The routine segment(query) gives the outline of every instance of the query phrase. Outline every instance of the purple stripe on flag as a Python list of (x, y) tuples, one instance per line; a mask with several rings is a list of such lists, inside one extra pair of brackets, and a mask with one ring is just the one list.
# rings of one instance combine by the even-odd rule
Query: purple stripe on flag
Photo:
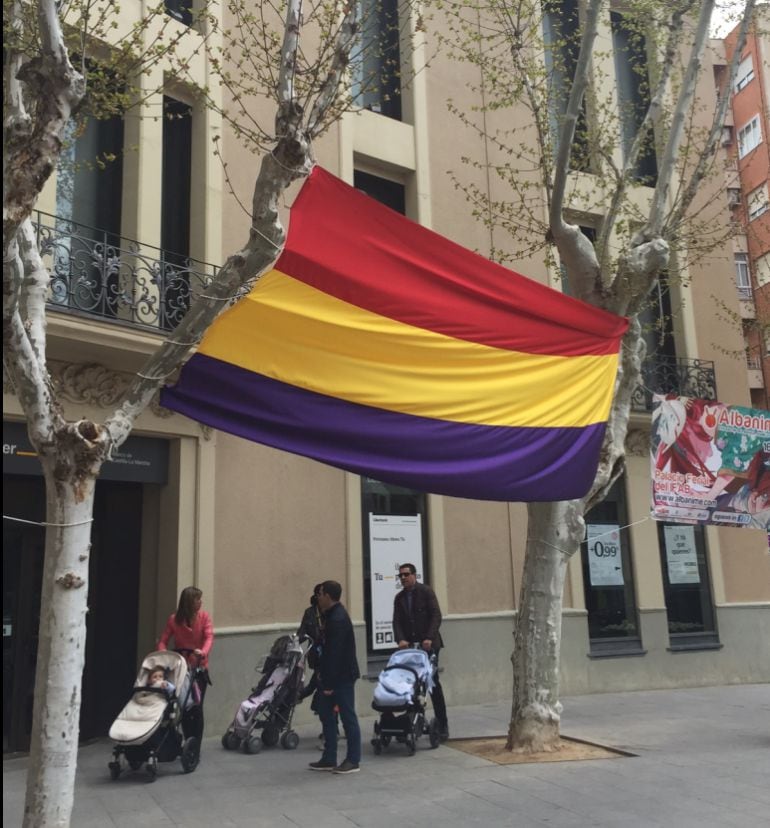
[(593, 482), (606, 423), (580, 428), (535, 428), (477, 425), (408, 415), (357, 404), (292, 386), (197, 353), (187, 364), (176, 386), (162, 390), (161, 405), (223, 431), (363, 475), (428, 492), (475, 499), (522, 501), (551, 501), (582, 497)]

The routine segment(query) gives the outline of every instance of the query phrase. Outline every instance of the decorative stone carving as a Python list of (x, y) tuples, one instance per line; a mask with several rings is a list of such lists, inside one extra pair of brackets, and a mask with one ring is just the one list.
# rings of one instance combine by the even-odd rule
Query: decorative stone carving
[(112, 408), (118, 403), (127, 388), (131, 378), (130, 375), (113, 371), (97, 363), (49, 363), (49, 369), (53, 385), (62, 399), (75, 403), (92, 405), (102, 408)]
[(626, 438), (625, 445), (626, 454), (630, 456), (644, 457), (649, 456), (650, 450), (650, 435), (648, 430), (640, 429), (628, 430)]

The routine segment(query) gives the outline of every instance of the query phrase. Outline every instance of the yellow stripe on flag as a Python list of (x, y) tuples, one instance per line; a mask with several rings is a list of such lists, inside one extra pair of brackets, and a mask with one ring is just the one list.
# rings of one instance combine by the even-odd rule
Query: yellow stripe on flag
[(212, 326), (199, 348), (200, 353), (292, 385), (360, 404), (413, 415), (484, 425), (544, 427), (582, 427), (608, 419), (617, 368), (617, 356), (569, 356), (535, 355), (482, 345), (411, 326), (348, 304), (274, 269), (263, 277), (252, 292)]

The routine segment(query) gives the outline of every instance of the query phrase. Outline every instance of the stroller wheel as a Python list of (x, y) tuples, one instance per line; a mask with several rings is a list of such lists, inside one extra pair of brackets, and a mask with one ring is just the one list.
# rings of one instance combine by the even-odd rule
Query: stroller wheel
[(189, 737), (183, 744), (181, 755), (181, 762), (184, 773), (192, 773), (196, 768), (200, 759), (200, 743), (197, 737)]
[(383, 735), (381, 738), (382, 743), (383, 747), (387, 748), (389, 745), (391, 741), (392, 737), (389, 735)]
[(255, 754), (260, 752), (262, 748), (262, 741), (258, 735), (251, 735), (243, 741), (243, 749), (246, 754)]
[(228, 730), (222, 737), (222, 746), (227, 750), (236, 750), (240, 747), (241, 739), (232, 731)]
[(435, 717), (431, 719), (428, 732), (430, 746), (433, 750), (438, 747), (440, 743), (440, 732), (437, 720)]
[(121, 766), (119, 761), (112, 761), (108, 763), (108, 766), (111, 780), (117, 780), (121, 773)]
[(280, 736), (280, 729), (274, 725), (268, 724), (263, 729), (261, 738), (264, 745), (269, 747), (273, 747), (278, 743)]
[(157, 760), (154, 756), (146, 763), (145, 768), (148, 774), (148, 782), (154, 782), (157, 776)]
[(299, 736), (295, 731), (289, 730), (282, 734), (280, 741), (283, 748), (287, 750), (295, 750), (299, 744)]
[(378, 738), (373, 738), (371, 742), (373, 749), (375, 755), (381, 755), (383, 748), (382, 741)]

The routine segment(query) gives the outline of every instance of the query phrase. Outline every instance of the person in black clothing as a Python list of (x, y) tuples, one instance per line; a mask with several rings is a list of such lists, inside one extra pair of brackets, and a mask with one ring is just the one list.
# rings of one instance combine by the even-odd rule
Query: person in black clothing
[[(318, 710), (323, 726), (324, 748), (321, 760), (309, 764), (311, 769), (345, 774), (357, 772), (360, 768), (361, 752), (361, 733), (355, 709), (354, 689), (356, 680), (360, 678), (353, 627), (349, 615), (340, 601), (342, 589), (337, 581), (325, 581), (321, 586), (317, 603), (323, 613), (324, 627), (324, 638), (318, 671), (318, 681), (320, 688), (318, 695)], [(347, 754), (343, 762), (337, 766), (337, 733), (335, 709), (337, 705), (347, 739)]]
[[(427, 653), (435, 655), (438, 667), (438, 655), (443, 644), (439, 630), (442, 619), (440, 608), (435, 594), (429, 586), (419, 583), (416, 576), (416, 567), (409, 562), (399, 566), (399, 577), (404, 588), (397, 593), (394, 602), (393, 624), (394, 636), (399, 648), (405, 648), (418, 643)], [(445, 700), (437, 669), (431, 699), (438, 723), (440, 739), (445, 742), (449, 735)]]

